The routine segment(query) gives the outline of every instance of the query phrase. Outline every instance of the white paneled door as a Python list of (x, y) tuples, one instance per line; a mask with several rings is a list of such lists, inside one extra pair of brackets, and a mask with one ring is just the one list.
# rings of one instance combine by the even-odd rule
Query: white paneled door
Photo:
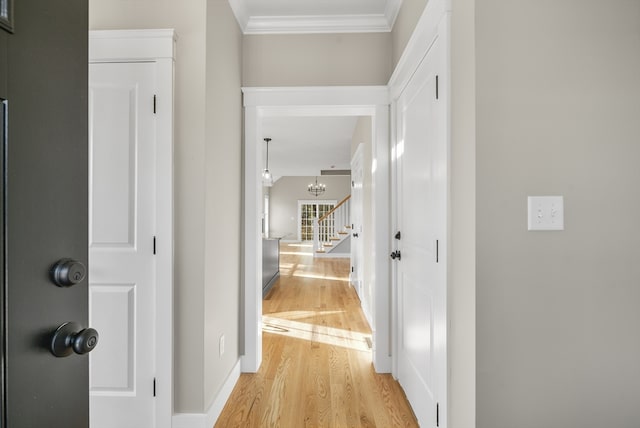
[[(363, 295), (363, 277), (364, 261), (363, 238), (362, 234), (363, 230), (363, 165), (364, 161), (363, 156), (364, 148), (363, 144), (359, 144), (355, 153), (351, 161), (351, 177), (352, 181), (351, 196), (351, 227), (352, 238), (351, 245), (351, 263), (352, 267), (351, 282), (362, 302), (364, 302), (365, 298)], [(369, 296), (366, 296), (366, 305), (365, 312), (370, 315)]]
[(134, 63), (90, 64), (89, 93), (90, 204), (89, 249), (90, 268), (89, 275), (90, 324), (100, 332), (99, 345), (90, 356), (90, 412), (91, 428), (149, 428), (154, 426), (155, 410), (154, 404), (156, 359), (155, 352), (155, 260), (155, 138), (154, 91), (156, 78), (154, 63)]
[(400, 234), (396, 236), (396, 251), (392, 255), (396, 264), (398, 339), (398, 377), (422, 427), (443, 427), (446, 408), (446, 288), (447, 201), (448, 163), (446, 128), (446, 102), (442, 76), (438, 76), (439, 70), (444, 70), (445, 59), (443, 43), (437, 38), (431, 48), (402, 93), (397, 103), (397, 144), (396, 148), (398, 205), (397, 224)]

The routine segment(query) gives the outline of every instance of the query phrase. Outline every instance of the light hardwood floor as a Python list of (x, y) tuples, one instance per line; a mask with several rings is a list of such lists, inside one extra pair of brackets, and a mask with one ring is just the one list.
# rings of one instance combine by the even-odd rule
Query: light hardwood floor
[(280, 264), (281, 276), (263, 303), (263, 363), (257, 374), (242, 374), (215, 427), (280, 427), (287, 428), (310, 427), (418, 427), (417, 422), (401, 388), (391, 375), (374, 373), (369, 346), (371, 332), (360, 308), (359, 300), (348, 280), (350, 266), (348, 259), (314, 259), (310, 246), (282, 244)]

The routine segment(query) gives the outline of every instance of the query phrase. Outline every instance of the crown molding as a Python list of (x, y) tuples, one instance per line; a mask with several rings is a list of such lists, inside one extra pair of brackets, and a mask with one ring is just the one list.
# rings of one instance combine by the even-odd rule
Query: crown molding
[(246, 0), (228, 0), (231, 8), (242, 31), (245, 32), (249, 19), (249, 14), (246, 5)]
[(382, 14), (376, 15), (327, 15), (293, 16), (253, 16), (249, 18), (247, 25), (244, 29), (244, 34), (291, 34), (336, 33), (388, 32), (392, 30), (386, 16)]
[(314, 15), (268, 15), (262, 16), (252, 15), (246, 0), (228, 0), (237, 21), (244, 34), (302, 34), (325, 33), (357, 33), (380, 32), (390, 32), (398, 15), (403, 0), (386, 0), (385, 11), (379, 14)]
[(397, 17), (401, 8), (403, 0), (387, 0), (384, 14), (387, 20), (388, 26), (392, 29), (395, 23)]

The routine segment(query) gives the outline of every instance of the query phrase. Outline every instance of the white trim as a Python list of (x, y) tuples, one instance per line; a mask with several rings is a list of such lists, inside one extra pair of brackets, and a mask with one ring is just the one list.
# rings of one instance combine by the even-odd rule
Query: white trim
[(247, 0), (229, 0), (230, 6), (243, 33), (248, 34), (298, 34), (321, 33), (356, 33), (379, 32), (390, 32), (392, 29), (402, 4), (402, 0), (386, 0), (384, 13), (358, 14), (303, 15), (252, 15), (247, 4)]
[(175, 60), (177, 35), (173, 29), (162, 29), (158, 30), (94, 30), (89, 32), (89, 62), (117, 62), (154, 61), (161, 58)]
[(373, 335), (373, 362), (375, 369), (378, 373), (391, 373), (391, 336), (390, 299), (391, 294), (390, 261), (390, 206), (389, 202), (390, 194), (389, 182), (390, 162), (389, 105), (376, 105), (376, 111), (372, 119), (372, 162), (371, 166), (372, 174), (371, 214), (374, 236), (373, 245), (374, 273), (371, 279), (371, 288), (373, 292), (373, 302), (368, 302), (371, 306), (373, 323), (371, 324)]
[[(399, 138), (398, 135), (398, 116), (397, 99), (391, 101), (390, 112), (390, 131), (391, 149), (390, 172), (390, 183), (391, 187), (390, 202), (391, 207), (390, 220), (394, 233), (398, 232), (398, 205), (399, 201), (398, 194), (398, 165), (396, 152)], [(392, 358), (392, 368), (391, 372), (394, 378), (398, 379), (398, 361), (396, 357), (398, 354), (399, 317), (398, 310), (397, 273), (398, 264), (392, 263), (390, 271), (390, 276), (392, 285), (391, 302), (391, 311), (392, 333), (393, 337), (391, 350)], [(390, 244), (390, 251), (397, 251), (397, 241), (394, 239), (392, 244)]]
[(261, 259), (262, 255), (261, 240), (260, 209), (262, 190), (259, 174), (261, 167), (258, 160), (262, 158), (261, 122), (263, 117), (282, 116), (372, 116), (373, 153), (376, 166), (373, 177), (374, 209), (378, 211), (374, 217), (375, 269), (373, 286), (375, 307), (372, 327), (375, 331), (373, 359), (376, 372), (387, 372), (391, 370), (390, 344), (389, 265), (389, 149), (389, 105), (388, 88), (384, 86), (372, 86), (354, 87), (338, 87), (243, 88), (245, 113), (244, 167), (245, 171), (244, 193), (245, 197), (244, 253), (244, 282), (243, 286), (244, 314), (242, 371), (247, 372), (257, 372), (262, 360), (262, 335), (261, 324), (262, 312)]
[(394, 25), (402, 5), (402, 0), (387, 0), (384, 13), (388, 23), (389, 27), (392, 29)]
[(287, 16), (250, 16), (244, 29), (244, 34), (307, 34), (330, 33), (358, 33), (381, 32), (390, 32), (392, 27), (386, 14), (377, 14), (357, 15), (309, 15)]
[(340, 111), (342, 115), (349, 115), (356, 116), (370, 114), (374, 105), (389, 105), (389, 93), (386, 86), (335, 86), (323, 87), (243, 87), (244, 101), (244, 107), (261, 107), (261, 112), (266, 116), (335, 116), (336, 109)]
[(174, 414), (172, 420), (172, 428), (209, 428), (214, 426), (229, 398), (241, 374), (241, 363), (239, 359), (231, 371), (215, 399), (205, 414), (192, 414), (182, 413)]
[(155, 428), (171, 428), (173, 405), (173, 260), (174, 239), (173, 220), (173, 198), (174, 82), (175, 43), (177, 38), (174, 30), (143, 30), (125, 31), (116, 30), (112, 31), (89, 31), (89, 54), (90, 62), (125, 62), (144, 61), (155, 62), (156, 66), (157, 84), (156, 93), (158, 100), (156, 127), (156, 238), (158, 244), (156, 258), (156, 317), (155, 321), (156, 331), (155, 343), (157, 396), (155, 402)]
[[(244, 275), (241, 295), (243, 299), (243, 320), (241, 336), (242, 372), (254, 373), (258, 371), (262, 361), (262, 244), (260, 211), (262, 200), (262, 181), (261, 174), (262, 144), (257, 144), (261, 139), (261, 121), (257, 107), (245, 105), (244, 175)], [(253, 149), (249, 145), (250, 140), (255, 143)]]

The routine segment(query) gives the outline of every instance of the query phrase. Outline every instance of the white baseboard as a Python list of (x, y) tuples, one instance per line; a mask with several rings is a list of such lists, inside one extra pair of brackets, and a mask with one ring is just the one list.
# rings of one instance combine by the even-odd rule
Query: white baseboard
[(220, 415), (240, 376), (241, 369), (240, 359), (238, 361), (231, 371), (213, 403), (211, 405), (206, 413), (200, 414), (199, 413), (193, 414), (182, 413), (174, 414), (172, 420), (172, 428), (212, 428)]
[(204, 414), (193, 414), (182, 413), (178, 414), (174, 414), (172, 418), (172, 428), (205, 428), (206, 420)]

